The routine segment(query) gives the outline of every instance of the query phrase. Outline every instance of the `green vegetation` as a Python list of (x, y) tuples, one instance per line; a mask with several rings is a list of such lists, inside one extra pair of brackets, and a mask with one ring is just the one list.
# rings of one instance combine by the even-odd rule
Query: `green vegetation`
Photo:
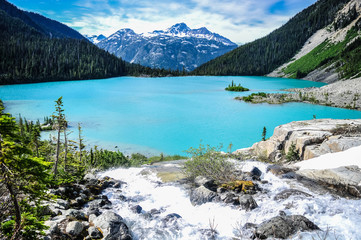
[(199, 148), (191, 148), (186, 151), (190, 159), (185, 164), (184, 172), (187, 177), (194, 180), (198, 176), (203, 176), (207, 178), (215, 180), (218, 183), (223, 183), (231, 181), (235, 179), (234, 172), (234, 166), (231, 162), (227, 161), (228, 155), (220, 152), (221, 147), (217, 148), (209, 146), (210, 145), (205, 146), (200, 143)]
[(293, 143), (292, 143), (288, 150), (287, 154), (286, 155), (286, 160), (289, 162), (297, 161), (300, 160), (299, 151), (300, 150), (296, 149), (296, 145)]
[(186, 159), (186, 157), (184, 156), (178, 155), (174, 155), (164, 156), (161, 152), (160, 156), (155, 156), (149, 157), (147, 162), (149, 163), (147, 164), (152, 164), (154, 163), (166, 161), (170, 161)]
[(251, 102), (253, 101), (255, 97), (260, 96), (258, 97), (266, 98), (267, 96), (267, 94), (263, 92), (260, 92), (256, 93), (252, 93), (252, 94), (248, 96), (242, 97), (240, 99), (246, 102)]
[(267, 130), (265, 126), (263, 127), (262, 136), (262, 141), (265, 141), (266, 139)]
[[(336, 12), (342, 8), (349, 0), (320, 0), (315, 3), (292, 18), (283, 26), (264, 37), (247, 44), (241, 46), (221, 56), (202, 65), (193, 71), (192, 74), (197, 75), (265, 75), (291, 59), (302, 47), (309, 37), (311, 37), (316, 31), (329, 25), (333, 20)], [(352, 55), (353, 59), (360, 58), (355, 52)]]
[(358, 30), (354, 26), (347, 34), (345, 40), (341, 42), (333, 43), (327, 40), (319, 45), (315, 48), (309, 53), (292, 63), (282, 71), (286, 74), (290, 74), (292, 78), (303, 78), (309, 73), (318, 68), (328, 66), (333, 63), (338, 63), (338, 71), (342, 73), (342, 77), (351, 77), (360, 72), (361, 66), (361, 57), (359, 56), (361, 49), (361, 41), (359, 37)]
[(232, 83), (225, 88), (225, 90), (230, 91), (234, 91), (238, 92), (249, 91), (249, 89), (241, 86), (241, 84), (238, 85), (238, 86), (234, 84), (234, 82), (232, 79)]

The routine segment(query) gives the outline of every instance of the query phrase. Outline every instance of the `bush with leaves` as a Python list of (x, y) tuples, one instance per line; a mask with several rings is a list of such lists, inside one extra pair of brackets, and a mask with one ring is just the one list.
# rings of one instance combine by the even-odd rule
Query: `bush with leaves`
[(184, 171), (187, 177), (193, 179), (199, 176), (203, 176), (214, 180), (218, 183), (222, 183), (230, 181), (235, 179), (234, 172), (234, 164), (228, 161), (228, 155), (220, 152), (221, 147), (212, 147), (208, 145), (206, 146), (200, 144), (198, 148), (191, 148), (186, 151), (190, 158), (185, 164)]

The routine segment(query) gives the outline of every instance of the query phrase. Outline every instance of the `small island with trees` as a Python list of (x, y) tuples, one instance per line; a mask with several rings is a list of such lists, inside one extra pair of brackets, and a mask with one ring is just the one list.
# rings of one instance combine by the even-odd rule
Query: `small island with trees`
[(249, 91), (249, 89), (242, 86), (240, 85), (242, 84), (238, 84), (238, 86), (234, 84), (234, 82), (232, 79), (232, 83), (228, 85), (229, 86), (224, 89), (227, 91), (231, 91), (240, 92)]

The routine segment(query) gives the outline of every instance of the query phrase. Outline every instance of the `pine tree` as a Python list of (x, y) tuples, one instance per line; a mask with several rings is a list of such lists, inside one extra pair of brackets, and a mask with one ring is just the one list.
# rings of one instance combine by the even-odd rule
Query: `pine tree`
[[(28, 234), (28, 236), (34, 236), (37, 232), (25, 227), (27, 223), (26, 219), (29, 214), (22, 214), (21, 205), (19, 201), (19, 195), (24, 193), (28, 201), (34, 202), (38, 206), (39, 202), (46, 194), (45, 190), (46, 190), (45, 184), (49, 183), (49, 176), (48, 171), (49, 163), (44, 162), (42, 159), (36, 157), (32, 157), (32, 152), (20, 140), (17, 134), (19, 130), (13, 117), (8, 114), (4, 114), (0, 108), (0, 169), (1, 173), (0, 178), (0, 182), (3, 182), (11, 198), (14, 215), (14, 219), (1, 224), (13, 226), (12, 231), (8, 234), (11, 234), (11, 239), (20, 239), (22, 234)], [(41, 223), (41, 226), (39, 230), (45, 229)], [(32, 234), (28, 231), (33, 231)]]
[(262, 141), (265, 141), (266, 140), (266, 136), (267, 132), (265, 125), (263, 128), (262, 135)]
[(54, 177), (55, 179), (58, 172), (58, 166), (60, 150), (60, 146), (61, 142), (60, 143), (61, 132), (64, 127), (65, 123), (65, 117), (64, 113), (62, 97), (59, 97), (59, 99), (55, 101), (55, 112), (53, 116), (52, 116), (54, 120), (54, 127), (57, 131), (57, 139), (56, 152), (54, 168), (53, 171)]

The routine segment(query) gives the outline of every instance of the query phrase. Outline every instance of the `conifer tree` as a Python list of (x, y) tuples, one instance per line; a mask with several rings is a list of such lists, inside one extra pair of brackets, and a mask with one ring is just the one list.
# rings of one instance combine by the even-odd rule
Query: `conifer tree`
[[(6, 221), (12, 226), (11, 239), (20, 239), (22, 234), (26, 234), (26, 227), (27, 223), (26, 219), (28, 214), (23, 215), (20, 202), (19, 201), (19, 195), (23, 193), (29, 200), (37, 205), (39, 204), (39, 200), (45, 196), (45, 184), (49, 183), (49, 175), (47, 171), (49, 164), (45, 162), (41, 159), (36, 157), (32, 157), (32, 152), (20, 140), (18, 134), (19, 129), (14, 119), (11, 115), (2, 113), (3, 109), (2, 107), (0, 110), (0, 169), (1, 173), (0, 178), (0, 182), (3, 182), (10, 196), (14, 214), (14, 220)], [(38, 233), (34, 232), (32, 234), (27, 232), (28, 236), (33, 236)]]
[(61, 132), (64, 127), (65, 123), (65, 117), (64, 113), (62, 97), (59, 97), (58, 100), (55, 101), (55, 112), (53, 116), (52, 116), (54, 120), (54, 127), (57, 131), (57, 138), (56, 153), (54, 166), (53, 171), (54, 177), (55, 179), (58, 171), (58, 166), (60, 150), (60, 146), (61, 142), (60, 143)]

